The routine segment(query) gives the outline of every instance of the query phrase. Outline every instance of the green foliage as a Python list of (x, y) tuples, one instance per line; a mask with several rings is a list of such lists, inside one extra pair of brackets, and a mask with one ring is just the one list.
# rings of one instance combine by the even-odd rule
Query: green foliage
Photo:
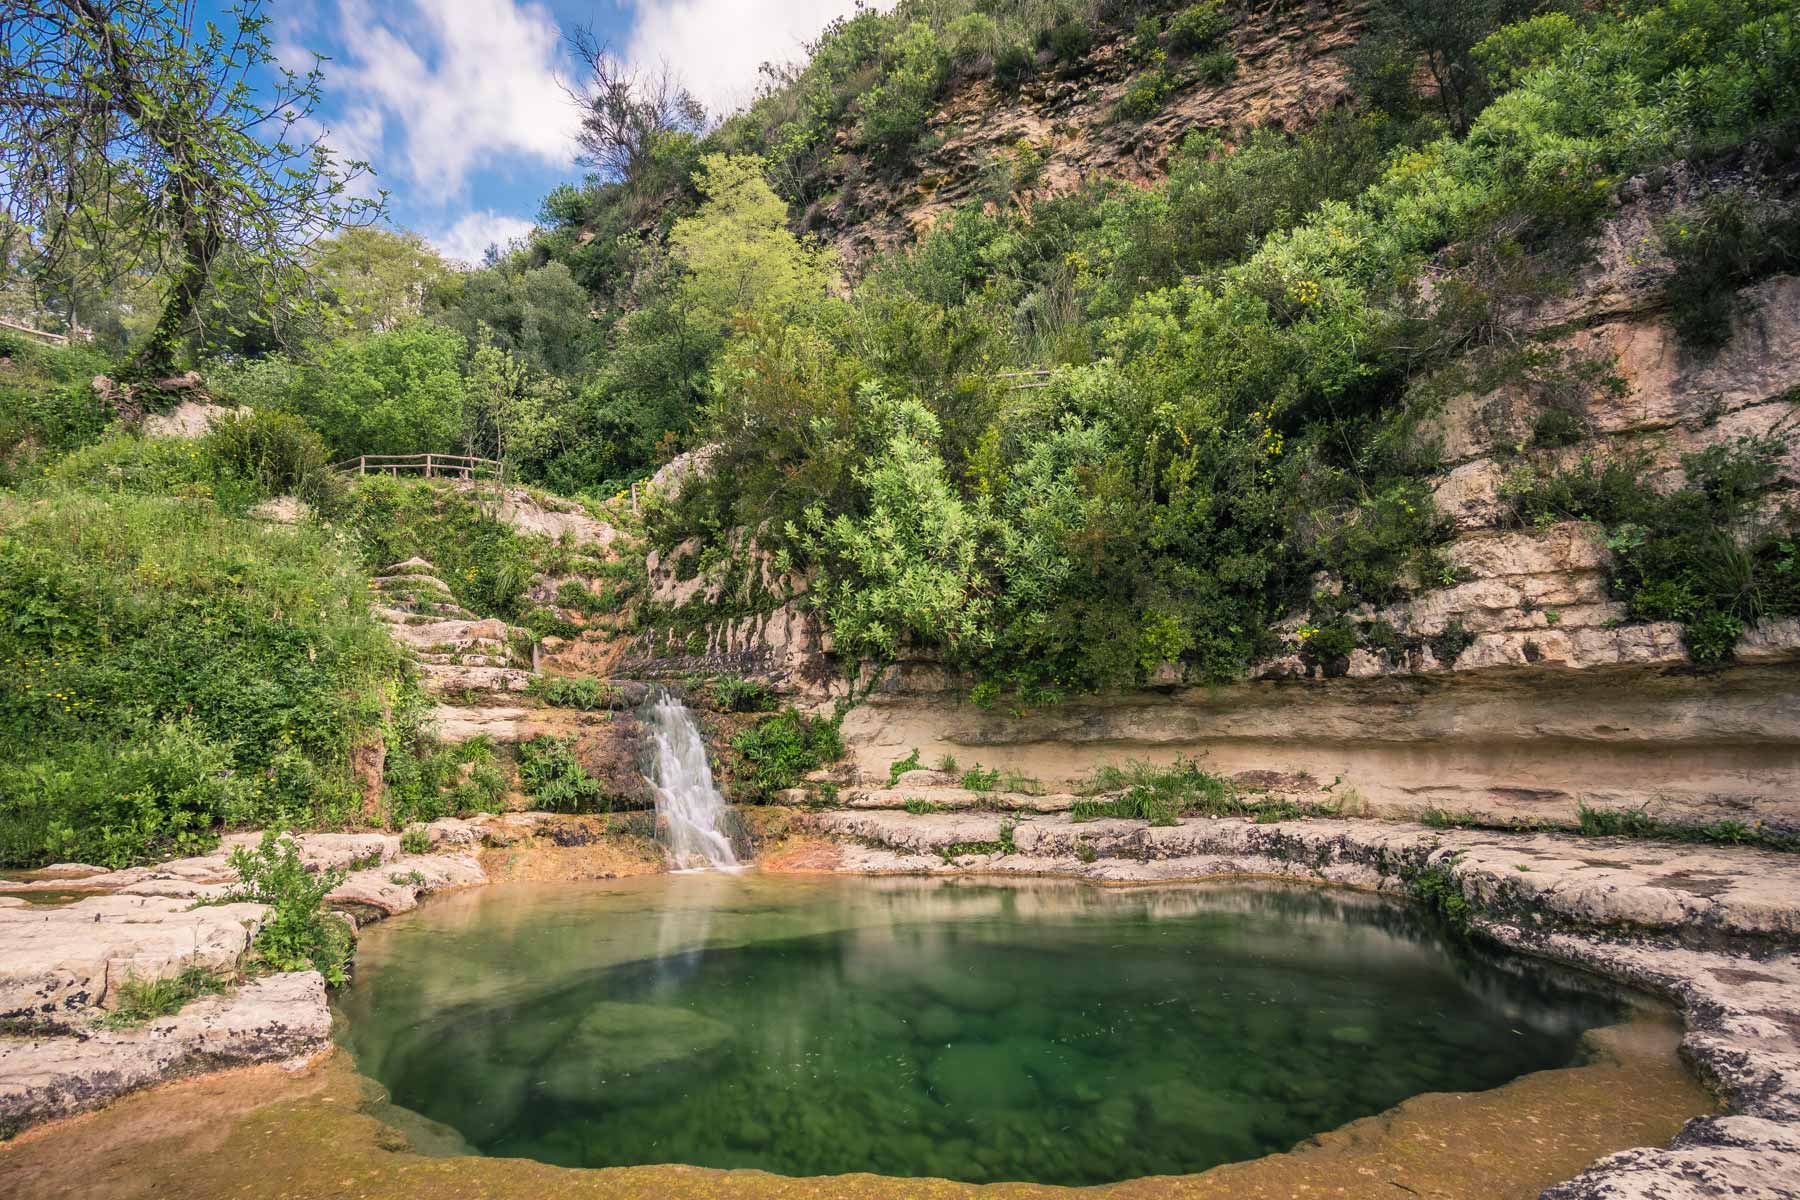
[(228, 857), (228, 866), (238, 875), (238, 882), (218, 903), (253, 902), (271, 906), (252, 947), (253, 962), (274, 972), (313, 970), (319, 971), (331, 988), (344, 985), (354, 941), (348, 922), (325, 908), (325, 899), (347, 876), (342, 868), (312, 870), (304, 863), (294, 838), (268, 830), (255, 848), (239, 846)]
[(538, 807), (560, 812), (611, 811), (613, 800), (602, 783), (590, 774), (576, 753), (574, 738), (540, 735), (521, 744), (518, 749), (518, 763), (521, 786)]
[(333, 470), (324, 444), (318, 434), (294, 416), (272, 412), (254, 412), (220, 419), (200, 441), (199, 451), (210, 459), (219, 477), (244, 481), (260, 496), (293, 495), (319, 510), (328, 511), (343, 494), (343, 479)]
[(998, 769), (984, 769), (977, 764), (962, 774), (960, 782), (961, 787), (967, 790), (979, 792), (991, 792), (998, 788), (1000, 781), (1000, 773)]
[(1035, 56), (1023, 42), (1009, 41), (1001, 46), (994, 54), (992, 76), (996, 86), (1004, 92), (1016, 92), (1035, 70)]
[(890, 788), (896, 785), (902, 775), (921, 768), (921, 760), (920, 751), (915, 747), (909, 755), (890, 764), (888, 782)]
[(114, 416), (110, 404), (92, 389), (89, 380), (109, 369), (106, 360), (85, 344), (51, 348), (18, 338), (7, 337), (0, 353), (0, 486), (31, 476), (41, 460), (81, 447), (99, 438)]
[(553, 707), (592, 711), (602, 708), (615, 708), (619, 700), (618, 688), (592, 677), (538, 674), (529, 679), (526, 693)]
[(1196, 55), (1213, 48), (1215, 44), (1229, 32), (1230, 19), (1224, 10), (1223, 0), (1204, 0), (1183, 9), (1170, 20), (1167, 38), (1167, 49), (1171, 54), (1185, 56)]
[(1107, 798), (1083, 798), (1070, 807), (1071, 820), (1082, 821), (1104, 818), (1142, 819), (1153, 825), (1174, 825), (1183, 814), (1230, 815), (1246, 811), (1230, 782), (1200, 769), (1196, 762), (1182, 760), (1169, 767), (1160, 767), (1144, 762), (1132, 762), (1122, 767), (1108, 765), (1097, 769), (1087, 788), (1093, 793), (1118, 793)]
[(422, 826), (411, 826), (402, 832), (400, 842), (402, 852), (411, 855), (423, 855), (430, 852), (432, 844), (429, 832)]
[(301, 369), (279, 406), (298, 415), (320, 433), (339, 457), (459, 452), (466, 393), (462, 364), (468, 346), (461, 335), (427, 321), (417, 321), (366, 338), (336, 343), (312, 366)]
[(1626, 809), (1596, 809), (1583, 804), (1578, 812), (1579, 832), (1586, 836), (1620, 837), (1689, 843), (1745, 845), (1786, 852), (1800, 852), (1800, 833), (1766, 828), (1760, 820), (1751, 825), (1728, 818), (1713, 822), (1673, 821), (1651, 815), (1645, 807)]
[(1793, 533), (1783, 518), (1771, 524), (1756, 517), (1755, 500), (1774, 483), (1780, 439), (1745, 437), (1682, 456), (1685, 487), (1666, 495), (1649, 484), (1649, 461), (1641, 456), (1587, 457), (1567, 470), (1543, 477), (1524, 467), (1502, 482), (1517, 521), (1530, 524), (1569, 519), (1591, 520), (1603, 526), (1613, 559), (1609, 580), (1611, 592), (1626, 603), (1633, 619), (1681, 621), (1691, 657), (1701, 664), (1727, 661), (1747, 624), (1767, 617), (1800, 614), (1800, 597), (1794, 589), (1793, 557), (1783, 547), (1792, 545)]
[(855, 132), (858, 142), (888, 162), (901, 159), (911, 150), (923, 132), (937, 94), (948, 74), (949, 58), (930, 25), (919, 20), (910, 24), (891, 41), (884, 55), (884, 70), (880, 80), (863, 95), (858, 106), (862, 115)]
[(1687, 344), (1706, 351), (1724, 344), (1743, 305), (1737, 289), (1772, 275), (1800, 269), (1800, 203), (1759, 202), (1753, 193), (1736, 189), (1710, 196), (1696, 212), (1678, 212), (1664, 221), (1660, 230), (1663, 246), (1675, 266), (1667, 285), (1677, 331)]
[(497, 762), (492, 740), (483, 735), (460, 743), (432, 746), (416, 738), (389, 736), (385, 766), (387, 822), (390, 827), (410, 828), (447, 816), (461, 817), (503, 811), (509, 788), (507, 777)]
[(380, 729), (384, 698), (402, 699), (399, 653), (369, 613), (366, 578), (329, 534), (225, 517), (202, 506), (162, 497), (98, 497), (56, 491), (34, 501), (0, 498), (0, 655), (12, 682), (0, 696), (0, 860), (21, 866), (68, 858), (119, 866), (200, 848), (225, 826), (339, 822), (357, 804), (348, 769), (350, 747)]
[(748, 769), (735, 778), (738, 801), (765, 802), (779, 791), (796, 786), (805, 774), (842, 757), (843, 749), (836, 720), (806, 716), (789, 707), (740, 732), (731, 743)]
[(187, 964), (173, 976), (141, 978), (131, 973), (117, 986), (114, 1007), (99, 1023), (103, 1028), (114, 1030), (134, 1028), (159, 1017), (176, 1013), (190, 1001), (204, 996), (223, 994), (229, 982), (221, 975), (199, 964)]
[(355, 481), (341, 507), (336, 525), (350, 533), (369, 572), (417, 556), (433, 563), (457, 603), (483, 617), (522, 618), (530, 607), (527, 592), (535, 575), (562, 573), (573, 551), (545, 538), (521, 534), (496, 516), (478, 495), (439, 484), (369, 476)]
[(1474, 910), (1454, 873), (1455, 855), (1450, 855), (1436, 864), (1421, 865), (1405, 873), (1405, 880), (1412, 895), (1441, 918), (1451, 930), (1464, 936), (1470, 932)]
[(730, 712), (765, 712), (773, 710), (777, 706), (778, 700), (773, 688), (764, 681), (720, 676), (708, 682), (707, 691), (713, 704), (722, 710)]
[(786, 227), (786, 207), (765, 181), (761, 159), (710, 154), (701, 160), (701, 174), (695, 183), (705, 199), (696, 213), (675, 223), (668, 237), (671, 248), (690, 270), (684, 287), (691, 304), (713, 324), (722, 327), (735, 316), (758, 309), (778, 314), (822, 297), (831, 258), (825, 250), (796, 238)]

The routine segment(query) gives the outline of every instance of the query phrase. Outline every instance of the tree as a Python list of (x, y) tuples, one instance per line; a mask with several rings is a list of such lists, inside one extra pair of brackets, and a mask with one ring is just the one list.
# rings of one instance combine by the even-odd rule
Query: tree
[[(320, 69), (298, 75), (275, 61), (261, 0), (237, 0), (220, 23), (190, 29), (191, 9), (150, 0), (10, 0), (0, 8), (0, 208), (30, 232), (35, 268), (54, 277), (79, 264), (103, 276), (148, 270), (167, 282), (159, 317), (135, 364), (147, 374), (169, 369), (184, 338), (204, 331), (207, 288), (227, 286), (253, 301), (213, 305), (215, 309), (252, 315), (303, 301), (303, 251), (309, 243), (343, 226), (373, 221), (384, 200), (350, 196), (348, 184), (368, 170), (364, 162), (336, 163), (321, 138), (300, 136), (319, 101)], [(214, 269), (229, 255), (234, 267), (224, 284)]]
[(546, 376), (535, 376), (524, 363), (504, 350), (491, 345), (478, 347), (471, 359), (467, 380), (465, 434), (469, 453), (492, 457), (511, 464), (539, 455), (548, 445), (552, 431), (551, 407), (562, 400), (560, 383)]
[(337, 314), (360, 332), (385, 332), (423, 314), (426, 298), (454, 274), (452, 266), (416, 233), (368, 227), (342, 229), (336, 236), (316, 243), (308, 259), (323, 291), (335, 304)]
[(691, 272), (687, 290), (696, 308), (722, 325), (735, 316), (763, 306), (779, 311), (823, 295), (832, 258), (826, 249), (798, 238), (787, 228), (787, 207), (764, 180), (762, 159), (751, 156), (713, 154), (703, 157), (697, 185), (705, 200), (694, 216), (677, 221), (670, 232), (669, 244)]
[(681, 83), (667, 63), (653, 70), (636, 70), (613, 55), (608, 45), (596, 39), (589, 29), (579, 29), (570, 40), (589, 77), (585, 87), (571, 92), (583, 111), (577, 138), (584, 160), (598, 168), (605, 175), (634, 189), (641, 185), (664, 142), (705, 132), (705, 108)]
[(304, 371), (289, 406), (316, 428), (339, 455), (377, 454), (454, 453), (462, 446), (466, 391), (463, 368), (468, 343), (456, 332), (425, 321), (415, 321), (390, 332), (334, 345), (316, 366)]

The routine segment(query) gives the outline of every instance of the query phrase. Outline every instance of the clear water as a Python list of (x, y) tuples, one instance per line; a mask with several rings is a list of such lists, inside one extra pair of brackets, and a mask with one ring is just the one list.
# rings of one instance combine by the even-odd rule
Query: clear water
[(905, 879), (794, 879), (750, 874), (505, 889), (444, 900), (369, 932), (339, 1026), (362, 1071), (388, 1086), (393, 1102), (455, 1129), (469, 1150), (588, 1167), (674, 1162), (802, 1175), (854, 1172), (1082, 1184), (1201, 1169), (1276, 1151), (1424, 1091), (1489, 1089), (1523, 1074), (1579, 1061), (1584, 1030), (1620, 1019), (1625, 1000), (1522, 960), (1490, 960), (1446, 943), (1413, 908), (1358, 895), (1262, 886), (1110, 891), (1070, 883)]
[(654, 755), (649, 782), (655, 795), (658, 833), (676, 869), (731, 868), (739, 863), (724, 826), (727, 806), (711, 772), (705, 745), (691, 712), (681, 701), (659, 688), (644, 711), (652, 737)]

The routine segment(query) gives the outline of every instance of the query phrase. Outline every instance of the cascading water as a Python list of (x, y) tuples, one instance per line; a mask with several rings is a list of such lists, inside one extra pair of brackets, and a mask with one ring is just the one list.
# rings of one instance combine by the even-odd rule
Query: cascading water
[(649, 782), (655, 794), (659, 830), (676, 869), (735, 868), (739, 864), (730, 840), (721, 827), (726, 815), (725, 799), (715, 784), (702, 737), (689, 709), (679, 699), (658, 688), (644, 711), (656, 752)]

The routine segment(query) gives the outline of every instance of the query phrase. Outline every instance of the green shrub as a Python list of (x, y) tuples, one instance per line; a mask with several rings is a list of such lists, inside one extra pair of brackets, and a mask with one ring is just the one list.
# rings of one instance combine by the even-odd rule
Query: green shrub
[(1158, 68), (1147, 72), (1134, 79), (1118, 102), (1118, 114), (1125, 119), (1141, 121), (1153, 116), (1161, 110), (1173, 86), (1174, 80), (1166, 70)]
[(978, 792), (992, 792), (998, 787), (1000, 780), (1000, 773), (998, 769), (984, 769), (978, 765), (964, 772), (960, 781), (961, 787), (967, 790)]
[(492, 740), (484, 735), (454, 744), (431, 747), (398, 731), (388, 741), (385, 778), (388, 826), (404, 829), (448, 816), (460, 817), (502, 811), (510, 786), (506, 775), (496, 761)]
[(400, 843), (403, 852), (410, 855), (424, 855), (431, 851), (432, 841), (428, 830), (422, 826), (410, 826), (402, 832)]
[(1230, 30), (1230, 20), (1224, 9), (1223, 0), (1204, 0), (1204, 2), (1188, 6), (1171, 18), (1166, 46), (1171, 54), (1189, 56), (1209, 50)]
[(1143, 63), (1149, 62), (1159, 51), (1162, 26), (1160, 18), (1152, 14), (1138, 16), (1134, 24), (1132, 37), (1127, 49), (1128, 54), (1134, 62)]
[(342, 917), (325, 909), (325, 897), (345, 880), (346, 872), (340, 868), (314, 871), (305, 866), (294, 838), (269, 830), (255, 848), (238, 847), (228, 856), (228, 864), (238, 877), (238, 883), (218, 903), (253, 902), (271, 906), (252, 948), (254, 962), (275, 972), (317, 969), (332, 988), (347, 981), (347, 966), (355, 943), (349, 925)]
[(571, 708), (586, 711), (616, 707), (619, 701), (619, 689), (592, 677), (539, 674), (531, 677), (527, 684), (527, 694), (552, 707)]
[(859, 104), (862, 116), (856, 130), (858, 140), (881, 157), (895, 162), (905, 156), (922, 135), (936, 95), (948, 72), (949, 58), (929, 25), (921, 21), (912, 23), (894, 39), (889, 54), (890, 62), (880, 81), (863, 96)]
[(1728, 339), (1735, 319), (1744, 306), (1737, 289), (1775, 274), (1800, 269), (1800, 204), (1760, 201), (1748, 191), (1734, 190), (1709, 197), (1696, 212), (1679, 212), (1665, 220), (1660, 229), (1662, 245), (1675, 265), (1666, 285), (1678, 334), (1688, 345), (1704, 350), (1716, 349)]
[(731, 743), (749, 770), (737, 777), (741, 801), (765, 801), (780, 791), (796, 786), (807, 773), (842, 757), (843, 749), (836, 719), (810, 718), (789, 707), (740, 732)]
[(521, 744), (518, 749), (518, 763), (521, 785), (537, 806), (557, 812), (611, 811), (613, 799), (599, 780), (591, 776), (576, 754), (574, 737), (560, 738), (550, 735), (539, 735)]
[(326, 510), (344, 494), (344, 477), (331, 468), (330, 458), (321, 437), (293, 415), (269, 412), (255, 412), (245, 415), (230, 415), (216, 422), (200, 443), (201, 452), (211, 459), (220, 474), (247, 481), (261, 496), (293, 495), (318, 509)]
[(1078, 63), (1087, 53), (1093, 43), (1093, 33), (1087, 22), (1071, 16), (1062, 19), (1040, 31), (1037, 40), (1039, 49), (1048, 52), (1056, 62), (1065, 66)]
[(710, 681), (707, 687), (712, 703), (722, 710), (730, 712), (762, 712), (771, 711), (777, 706), (778, 700), (773, 688), (765, 681), (721, 676)]
[(1014, 41), (1004, 44), (995, 52), (992, 74), (996, 86), (1006, 93), (1016, 92), (1035, 71), (1035, 58), (1030, 49), (1023, 43)]
[(1235, 53), (1228, 49), (1220, 49), (1199, 55), (1194, 59), (1193, 70), (1197, 77), (1206, 82), (1215, 85), (1223, 84), (1235, 76), (1238, 68), (1238, 62)]

